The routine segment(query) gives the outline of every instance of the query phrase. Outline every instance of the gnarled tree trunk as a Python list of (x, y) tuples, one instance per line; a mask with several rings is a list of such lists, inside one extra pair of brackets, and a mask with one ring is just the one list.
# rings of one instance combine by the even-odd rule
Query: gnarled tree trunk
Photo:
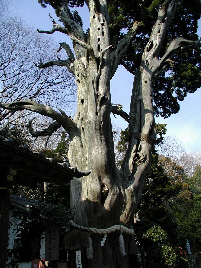
[[(149, 135), (154, 139), (154, 129), (153, 109), (151, 99), (151, 77), (143, 67), (139, 67), (139, 77), (135, 84), (132, 108), (133, 110), (130, 115), (130, 120), (131, 124), (130, 131), (131, 137), (130, 146), (124, 166), (121, 171), (117, 169), (115, 164), (114, 149), (110, 116), (112, 108), (110, 93), (110, 82), (115, 67), (114, 60), (115, 54), (111, 52), (109, 30), (109, 20), (107, 10), (106, 1), (100, 1), (97, 5), (95, 1), (89, 1), (90, 17), (90, 38), (89, 43), (90, 47), (84, 51), (85, 55), (76, 58), (75, 71), (77, 83), (77, 112), (74, 121), (78, 127), (78, 134), (74, 136), (70, 145), (69, 154), (69, 159), (72, 166), (76, 166), (80, 169), (91, 169), (91, 174), (88, 176), (75, 181), (75, 186), (73, 185), (71, 189), (73, 198), (71, 205), (74, 222), (82, 226), (100, 229), (105, 229), (115, 225), (124, 225), (130, 228), (132, 225), (133, 216), (141, 195), (143, 183), (149, 168), (150, 162), (151, 144)], [(104, 246), (100, 246), (103, 238), (103, 234), (91, 234), (93, 249), (93, 258), (86, 261), (86, 267), (129, 267), (129, 255), (124, 253), (120, 248), (119, 238), (120, 232), (113, 232), (108, 234)], [(128, 254), (129, 247), (129, 243), (132, 239), (131, 235), (123, 234), (125, 250)], [(146, 80), (145, 85), (141, 86), (142, 80)]]

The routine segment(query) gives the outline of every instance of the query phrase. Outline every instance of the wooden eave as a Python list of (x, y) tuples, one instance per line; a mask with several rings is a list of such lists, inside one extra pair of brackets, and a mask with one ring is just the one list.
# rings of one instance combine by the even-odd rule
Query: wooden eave
[(71, 179), (74, 177), (80, 178), (80, 177), (88, 175), (91, 171), (79, 171), (75, 168), (68, 167), (66, 163), (59, 163), (54, 159), (49, 159), (45, 157), (42, 153), (36, 153), (32, 152), (29, 148), (24, 146), (20, 146), (16, 144), (11, 140), (0, 140), (0, 164), (1, 172), (2, 176), (6, 174), (9, 181), (9, 176), (13, 177), (14, 181), (21, 184), (26, 186), (28, 181), (33, 183), (42, 182), (69, 184)]

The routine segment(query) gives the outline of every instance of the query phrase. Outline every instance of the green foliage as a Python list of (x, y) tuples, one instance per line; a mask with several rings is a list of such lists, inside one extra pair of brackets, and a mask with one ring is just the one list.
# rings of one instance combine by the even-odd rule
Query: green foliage
[(195, 170), (194, 175), (189, 180), (190, 187), (193, 193), (198, 194), (198, 197), (201, 193), (201, 166), (198, 165)]
[[(153, 93), (155, 114), (164, 117), (169, 117), (170, 115), (178, 112), (180, 108), (178, 101), (182, 101), (187, 95), (189, 93), (195, 92), (201, 85), (201, 68), (200, 64), (201, 60), (200, 46), (197, 46), (196, 49), (188, 48), (183, 49), (174, 55), (173, 62), (173, 66), (169, 65), (153, 82)], [(134, 39), (128, 52), (124, 57), (122, 64), (127, 70), (135, 75), (137, 69), (141, 62), (141, 57), (145, 46), (148, 41), (151, 31), (157, 17), (157, 11), (163, 2), (162, 0), (132, 1), (131, 2), (119, 0), (109, 0), (108, 3), (111, 20), (110, 29), (111, 27), (111, 39), (113, 45), (116, 45), (131, 27), (134, 21), (142, 21), (144, 26), (139, 29), (138, 34)], [(174, 39), (180, 36), (192, 40), (198, 40), (197, 31), (197, 21), (200, 17), (201, 11), (201, 4), (200, 0), (193, 0), (193, 2), (186, 0), (184, 1), (180, 1), (178, 9), (173, 21), (167, 33), (166, 41), (167, 45)], [(161, 51), (161, 56), (165, 51), (165, 45)]]
[[(163, 161), (158, 161), (158, 155), (153, 155), (152, 167), (149, 176), (149, 178), (145, 186), (144, 193), (139, 211), (139, 217), (144, 221), (151, 221), (157, 224), (167, 232), (168, 236), (168, 242), (171, 246), (176, 247), (182, 246), (184, 249), (186, 246), (186, 239), (190, 240), (191, 250), (193, 254), (199, 253), (201, 249), (201, 226), (200, 222), (201, 212), (201, 192), (199, 187), (200, 183), (200, 167), (198, 167), (193, 177), (189, 178), (186, 176), (182, 168), (175, 163), (171, 162), (169, 158), (163, 158)], [(164, 173), (164, 167), (168, 171)]]
[(145, 185), (144, 192), (139, 210), (140, 219), (154, 222), (157, 224), (167, 232), (173, 244), (177, 243), (177, 236), (178, 228), (176, 220), (173, 212), (171, 208), (171, 203), (175, 198), (182, 190), (182, 184), (180, 180), (176, 180), (168, 176), (167, 175), (158, 160), (158, 155), (153, 153), (152, 165)]
[(177, 255), (172, 247), (167, 245), (162, 245), (161, 250), (162, 257), (165, 261), (165, 265), (168, 267), (174, 267), (177, 259)]
[(56, 150), (55, 148), (55, 153), (57, 153), (61, 155), (66, 154), (67, 156), (69, 145), (69, 140), (66, 134), (66, 132), (62, 132), (61, 139), (57, 146)]
[(200, 222), (201, 212), (201, 192), (199, 186), (197, 188), (196, 185), (200, 185), (200, 167), (198, 167), (197, 170), (192, 178), (188, 178), (184, 183), (185, 187), (181, 193), (177, 196), (177, 200), (172, 205), (172, 209), (177, 221), (178, 226), (179, 230), (179, 239), (181, 242), (188, 238), (191, 246), (191, 250), (193, 254), (198, 254), (201, 250), (201, 226)]
[[(60, 12), (62, 7), (62, 4), (65, 2), (62, 0), (38, 0), (38, 1), (44, 9), (45, 7), (46, 9), (47, 5), (51, 5), (55, 10), (55, 12), (58, 17), (60, 16)], [(82, 7), (84, 4), (84, 0), (68, 0), (66, 1), (68, 5), (68, 6), (72, 8), (75, 7)], [(77, 11), (72, 11), (72, 13), (69, 13), (71, 19), (78, 23), (82, 26), (82, 20)]]
[(125, 130), (121, 130), (120, 139), (117, 145), (117, 147), (116, 147), (119, 152), (121, 152), (121, 153), (126, 151), (127, 149), (129, 138), (129, 130), (127, 127)]
[[(143, 260), (143, 267), (167, 267), (188, 267), (187, 262), (179, 257), (178, 251), (178, 247), (182, 245), (185, 249), (185, 239), (180, 234), (181, 230), (172, 204), (178, 205), (178, 200), (188, 197), (191, 198), (191, 196), (184, 171), (180, 166), (173, 162), (168, 158), (159, 158), (155, 151), (152, 155), (152, 163), (150, 171), (146, 181), (140, 206), (139, 205), (138, 216), (140, 220), (135, 225), (136, 234), (139, 245), (139, 249)], [(127, 129), (121, 132), (121, 136), (117, 148), (123, 155), (128, 145), (129, 137), (129, 130)], [(161, 125), (156, 125), (157, 139), (157, 144), (161, 143), (166, 132), (166, 125)]]
[(168, 237), (166, 232), (159, 226), (157, 225), (155, 225), (153, 226), (147, 230), (145, 234), (144, 233), (143, 238), (151, 240), (154, 242), (162, 243), (162, 242), (166, 241)]
[(58, 162), (63, 160), (62, 159), (61, 156), (63, 155), (67, 155), (69, 146), (69, 140), (66, 134), (66, 132), (62, 132), (59, 143), (58, 144), (56, 148), (57, 149), (44, 149), (41, 151), (46, 157), (51, 158), (56, 158), (56, 159)]
[(145, 185), (142, 199), (138, 213), (140, 220), (135, 226), (137, 236), (140, 246), (139, 248), (145, 262), (144, 267), (188, 267), (187, 262), (179, 256), (178, 248), (181, 247), (186, 248), (186, 239), (189, 239), (190, 243), (194, 252), (199, 252), (200, 243), (199, 241), (200, 234), (199, 232), (201, 224), (197, 223), (200, 216), (199, 204), (195, 205), (192, 193), (188, 183), (188, 179), (183, 170), (178, 164), (174, 163), (168, 158), (159, 158), (157, 154), (153, 154), (153, 159), (151, 169)]
[(153, 91), (156, 115), (161, 115), (164, 117), (168, 117), (173, 113), (177, 113), (180, 107), (178, 101), (183, 101), (187, 94), (195, 92), (197, 88), (199, 88), (201, 84), (201, 64), (200, 66), (201, 58), (201, 52), (199, 47), (193, 50), (187, 47), (177, 53), (174, 57), (174, 63), (169, 72), (163, 71), (160, 76), (160, 77), (153, 81)]
[[(159, 159), (159, 164), (161, 165), (168, 177), (172, 178), (175, 183), (178, 182), (183, 182), (183, 186), (185, 185), (184, 183), (187, 177), (185, 173), (183, 168), (175, 162), (172, 161), (171, 158), (160, 155), (158, 161)], [(187, 187), (188, 189), (188, 186)]]
[(48, 184), (47, 189), (47, 193), (46, 191), (45, 198), (46, 202), (50, 203), (51, 204), (57, 205), (66, 209), (68, 209), (70, 205), (70, 189), (69, 185), (61, 184), (63, 185), (57, 184), (59, 185), (52, 184)]
[(158, 145), (162, 143), (163, 141), (164, 135), (165, 135), (167, 130), (166, 125), (167, 124), (157, 124), (155, 125), (156, 129), (156, 140), (155, 145)]
[[(38, 0), (38, 1), (41, 5), (41, 6), (45, 8), (48, 4), (52, 6), (55, 9), (61, 8), (62, 4), (65, 1), (61, 0)], [(69, 0), (67, 1), (70, 7), (76, 7), (83, 6), (84, 4), (84, 0)]]
[(154, 0), (147, 9), (148, 13), (150, 14), (154, 14), (158, 8), (161, 3), (162, 5), (163, 1), (159, 0)]
[(162, 268), (171, 268), (175, 267), (180, 268), (178, 267), (184, 268), (189, 266), (186, 261), (179, 257), (178, 252), (172, 244), (168, 234), (165, 230), (158, 225), (152, 222), (144, 221), (142, 222), (138, 222), (135, 226), (137, 235), (138, 233), (138, 241), (142, 259), (142, 267), (157, 268), (155, 267)]
[[(196, 170), (192, 178), (188, 178), (185, 173), (183, 168), (169, 158), (162, 156), (159, 157), (155, 152), (152, 156), (152, 163), (150, 171), (146, 181), (142, 198), (138, 213), (140, 220), (135, 226), (138, 242), (139, 240), (141, 253), (145, 255), (146, 267), (186, 267), (186, 262), (180, 258), (178, 260), (178, 247), (186, 248), (186, 238), (190, 241), (191, 248), (193, 253), (198, 253), (201, 249), (201, 227), (200, 223), (201, 211), (201, 167), (197, 166)], [(121, 132), (121, 136), (117, 148), (122, 155), (128, 146), (129, 136), (129, 132), (127, 128), (126, 130)], [(165, 125), (156, 125), (158, 141), (159, 145), (163, 140), (163, 136), (166, 131)], [(160, 258), (155, 259), (155, 254), (159, 254)], [(157, 266), (151, 266), (152, 260)], [(149, 255), (152, 257), (147, 257)]]
[(83, 26), (83, 24), (82, 20), (77, 11), (78, 10), (76, 10), (72, 12), (72, 18), (74, 21), (82, 26)]

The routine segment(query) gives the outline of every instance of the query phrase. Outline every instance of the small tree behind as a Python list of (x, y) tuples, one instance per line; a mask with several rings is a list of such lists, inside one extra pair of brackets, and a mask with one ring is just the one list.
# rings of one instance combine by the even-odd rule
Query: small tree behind
[[(6, 103), (12, 101), (19, 101), (26, 98), (50, 104), (55, 107), (59, 107), (72, 113), (76, 94), (75, 90), (76, 88), (74, 78), (65, 68), (54, 67), (47, 69), (40, 69), (36, 66), (36, 62), (44, 60), (44, 56), (48, 52), (49, 58), (54, 58), (65, 56), (62, 52), (55, 54), (56, 48), (53, 39), (41, 35), (35, 31), (18, 17), (14, 17), (8, 12), (3, 14), (3, 10), (9, 10), (8, 5), (1, 3), (2, 15), (0, 19), (1, 23), (0, 36), (0, 44), (1, 48), (0, 53), (0, 101)], [(10, 112), (0, 108), (1, 113), (0, 118), (0, 130), (1, 136), (13, 138), (17, 137), (17, 132), (22, 132), (21, 135), (25, 142), (25, 137), (26, 135), (26, 140), (32, 148), (36, 149), (37, 145), (33, 146), (33, 139), (27, 130), (26, 125), (31, 116), (29, 111), (14, 111)], [(41, 117), (33, 121), (36, 123), (38, 119), (42, 128), (46, 127), (51, 120), (48, 118)], [(41, 149), (44, 145), (48, 138), (47, 134), (45, 140), (40, 139), (40, 143)], [(63, 102), (67, 97), (68, 101)], [(67, 86), (69, 90), (65, 90)], [(17, 138), (21, 138), (19, 134)], [(53, 148), (57, 148), (55, 144)], [(41, 125), (41, 120), (44, 121)]]

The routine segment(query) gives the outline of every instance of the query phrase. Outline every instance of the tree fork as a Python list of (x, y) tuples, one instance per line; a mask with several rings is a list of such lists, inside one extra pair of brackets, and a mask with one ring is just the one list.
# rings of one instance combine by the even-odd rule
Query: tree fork
[[(109, 51), (110, 45), (108, 31), (108, 22), (106, 9), (102, 3), (99, 14), (97, 11), (97, 5), (92, 1), (89, 2), (91, 30), (94, 34), (90, 36), (89, 43), (94, 53), (89, 52), (86, 64), (88, 67), (89, 73), (89, 77), (80, 77), (80, 68), (83, 68), (83, 65), (79, 64), (79, 70), (77, 79), (78, 83), (78, 110), (75, 119), (81, 130), (81, 137), (79, 143), (82, 144), (81, 151), (83, 150), (83, 153), (75, 155), (85, 155), (85, 161), (80, 157), (74, 156), (75, 145), (78, 141), (76, 137), (70, 146), (73, 150), (70, 149), (70, 154), (69, 156), (72, 162), (77, 161), (78, 165), (92, 166), (92, 175), (82, 180), (82, 191), (80, 203), (81, 207), (84, 201), (86, 205), (83, 205), (86, 209), (90, 211), (90, 201), (92, 206), (98, 206), (99, 208), (101, 221), (97, 220), (90, 224), (99, 226), (106, 220), (106, 214), (109, 214), (105, 210), (112, 210), (112, 203), (116, 203), (116, 194), (118, 195), (119, 191), (114, 178), (115, 176), (117, 181), (118, 175), (116, 171), (113, 151), (114, 147), (112, 139), (112, 129), (110, 119), (111, 106), (109, 82), (110, 82), (110, 65), (109, 60), (110, 56)], [(106, 187), (109, 190), (106, 198), (102, 198), (102, 188)], [(82, 223), (85, 217), (83, 214), (81, 218), (74, 220), (78, 223)], [(83, 209), (77, 207), (78, 210), (83, 211)], [(84, 90), (82, 89), (86, 86), (88, 89)], [(87, 90), (87, 94), (85, 97), (84, 94)]]

